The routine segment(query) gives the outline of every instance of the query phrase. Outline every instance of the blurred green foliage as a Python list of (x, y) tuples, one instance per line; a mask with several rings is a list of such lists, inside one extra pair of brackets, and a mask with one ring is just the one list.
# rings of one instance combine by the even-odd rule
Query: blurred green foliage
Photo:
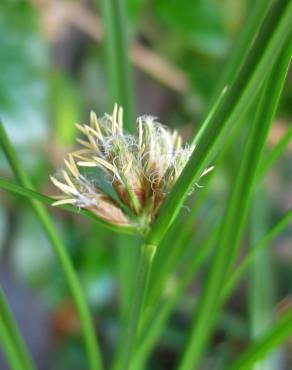
[(46, 132), (45, 122), (46, 104), (48, 97), (47, 74), (49, 64), (47, 46), (40, 31), (37, 13), (24, 1), (5, 1), (0, 3), (0, 36), (1, 50), (0, 67), (1, 71), (0, 82), (0, 115), (7, 125), (9, 132), (11, 132), (15, 141), (22, 145), (29, 142), (35, 142), (44, 141)]

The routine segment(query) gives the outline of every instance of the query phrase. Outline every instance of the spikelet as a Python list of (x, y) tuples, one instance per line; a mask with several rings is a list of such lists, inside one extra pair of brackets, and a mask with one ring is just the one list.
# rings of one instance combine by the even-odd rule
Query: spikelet
[[(51, 176), (51, 181), (63, 193), (53, 205), (71, 204), (89, 210), (110, 223), (118, 225), (130, 225), (140, 217), (150, 223), (154, 221), (165, 198), (172, 188), (182, 171), (194, 148), (187, 146), (182, 146), (182, 140), (177, 131), (172, 132), (158, 122), (154, 116), (142, 116), (137, 119), (138, 132), (136, 136), (127, 134), (123, 129), (123, 109), (115, 105), (111, 115), (107, 114), (98, 119), (94, 112), (90, 112), (90, 125), (75, 124), (84, 137), (76, 139), (82, 148), (68, 155), (68, 158), (64, 160), (66, 165), (59, 178)], [(94, 174), (94, 168), (102, 170), (105, 178), (112, 186), (119, 199), (114, 199), (103, 191), (99, 186), (97, 178)], [(203, 171), (202, 176), (211, 171), (213, 166)], [(93, 168), (88, 176), (85, 169), (90, 167)], [(125, 213), (125, 209), (130, 211), (131, 215)]]

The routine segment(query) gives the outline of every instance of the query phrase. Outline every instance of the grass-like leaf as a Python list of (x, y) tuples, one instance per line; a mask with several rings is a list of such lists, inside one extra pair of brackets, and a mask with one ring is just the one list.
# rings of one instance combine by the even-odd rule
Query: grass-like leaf
[[(215, 256), (214, 256), (208, 279), (196, 312), (189, 339), (183, 355), (179, 370), (190, 370), (196, 368), (207, 345), (215, 319), (219, 309), (218, 304), (220, 301), (218, 298), (218, 293), (221, 289), (228, 271), (236, 256), (240, 238), (241, 237), (256, 176), (257, 170), (262, 154), (270, 125), (274, 116), (285, 79), (290, 60), (292, 43), (286, 44), (277, 64), (274, 68), (270, 78), (267, 81), (259, 105), (255, 120), (250, 132), (238, 173), (220, 228)], [(210, 320), (212, 316), (214, 320)]]
[(128, 370), (130, 365), (131, 359), (135, 349), (139, 331), (143, 309), (145, 297), (147, 293), (147, 289), (151, 270), (152, 261), (156, 251), (156, 246), (147, 244), (143, 244), (140, 250), (140, 255), (135, 278), (133, 300), (130, 310), (129, 320), (129, 324), (125, 326), (123, 336), (122, 335), (123, 340), (120, 345), (116, 363), (114, 365), (114, 369), (121, 370)]

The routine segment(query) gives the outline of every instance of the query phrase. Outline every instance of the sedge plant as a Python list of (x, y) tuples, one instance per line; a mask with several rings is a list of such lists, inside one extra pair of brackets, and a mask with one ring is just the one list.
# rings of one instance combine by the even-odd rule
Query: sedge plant
[[(125, 99), (126, 119), (123, 118), (123, 109), (116, 104), (112, 113), (98, 117), (92, 111), (89, 124), (77, 125), (82, 136), (77, 140), (82, 147), (67, 155), (64, 168), (51, 175), (51, 180), (59, 192), (54, 198), (44, 196), (35, 191), (19, 163), (11, 144), (3, 128), (0, 133), (2, 147), (18, 180), (18, 184), (0, 178), (0, 187), (27, 197), (31, 202), (50, 239), (66, 275), (82, 323), (89, 362), (91, 370), (102, 369), (101, 353), (83, 293), (64, 247), (41, 202), (48, 203), (87, 216), (120, 234), (136, 234), (140, 237), (139, 258), (133, 280), (133, 291), (126, 321), (112, 366), (114, 370), (135, 370), (136, 364), (143, 367), (155, 341), (163, 329), (166, 320), (189, 281), (209, 255), (213, 253), (208, 279), (194, 313), (193, 322), (177, 368), (181, 370), (198, 369), (224, 302), (253, 258), (291, 219), (291, 211), (259, 241), (237, 270), (233, 271), (245, 225), (256, 181), (261, 179), (268, 167), (262, 160), (268, 132), (277, 107), (291, 56), (292, 2), (288, 0), (272, 1), (261, 1), (256, 9), (256, 16), (250, 18), (250, 25), (225, 75), (226, 80), (219, 84), (220, 95), (211, 106), (198, 133), (189, 145), (184, 145), (177, 131), (171, 131), (150, 115), (139, 117), (135, 126), (132, 118), (133, 106), (128, 80), (125, 84), (127, 92), (124, 96), (120, 73), (117, 69), (123, 67), (124, 77), (129, 77), (129, 66), (125, 57), (124, 38), (119, 36), (119, 14), (104, 5), (108, 28), (113, 31), (111, 47), (107, 54), (121, 56), (122, 66), (116, 60), (111, 63), (112, 82), (116, 87), (117, 94)], [(238, 176), (218, 228), (214, 228), (204, 247), (192, 260), (165, 306), (155, 315), (147, 305), (150, 294), (151, 268), (157, 251), (178, 215), (188, 194), (195, 188), (201, 177), (212, 171), (219, 149), (226, 145), (228, 133), (239, 124), (239, 118), (255, 105), (257, 110), (249, 128), (246, 148), (243, 152)], [(263, 356), (285, 340), (292, 332), (291, 312), (288, 312), (252, 343), (230, 369), (250, 368)], [(20, 343), (14, 340), (8, 325), (0, 321), (2, 343), (13, 370), (22, 370)], [(287, 143), (288, 133), (273, 153), (271, 164)], [(148, 317), (155, 317), (144, 338), (144, 324)], [(178, 253), (173, 253), (165, 273), (169, 274)], [(263, 15), (260, 23), (255, 22), (259, 13)], [(137, 129), (128, 133), (124, 126)]]

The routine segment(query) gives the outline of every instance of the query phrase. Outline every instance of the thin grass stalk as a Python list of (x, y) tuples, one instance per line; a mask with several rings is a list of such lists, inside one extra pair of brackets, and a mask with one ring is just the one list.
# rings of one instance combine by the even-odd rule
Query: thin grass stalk
[[(119, 235), (116, 242), (117, 264), (117, 271), (119, 287), (119, 298), (121, 325), (122, 326), (127, 324), (129, 317), (129, 308), (132, 300), (133, 282), (134, 284), (133, 277), (135, 274), (135, 269), (138, 259), (139, 245), (137, 245), (137, 240), (133, 236), (123, 235)], [(123, 341), (123, 338), (120, 339)]]
[[(254, 184), (257, 170), (263, 151), (268, 132), (278, 104), (280, 95), (283, 87), (291, 56), (292, 42), (285, 45), (284, 50), (274, 68), (270, 78), (267, 80), (258, 109), (253, 126), (252, 126), (240, 166), (239, 171), (220, 229), (216, 251), (210, 270), (208, 279), (197, 309), (195, 313), (191, 331), (181, 362), (179, 366), (179, 370), (192, 370), (197, 368), (208, 343), (220, 306), (218, 296), (218, 291), (222, 289), (227, 272), (237, 253), (239, 243), (247, 213), (250, 199)], [(210, 320), (211, 316), (215, 320)]]
[(270, 327), (266, 333), (259, 337), (253, 342), (250, 345), (241, 355), (236, 362), (229, 367), (228, 366), (227, 370), (244, 370), (249, 369), (258, 361), (262, 359), (280, 345), (291, 337), (292, 329), (292, 310), (289, 310)]
[[(250, 326), (250, 338), (256, 338), (267, 330), (273, 321), (274, 292), (273, 277), (269, 249), (264, 249), (257, 254), (250, 265), (249, 272), (247, 296), (248, 294), (248, 311)], [(259, 186), (253, 197), (251, 208), (249, 224), (249, 247), (251, 248), (265, 231), (267, 227), (267, 204), (263, 188)], [(280, 370), (280, 365), (275, 363), (276, 358), (273, 354), (264, 359), (254, 364), (252, 370), (272, 370), (276, 368)]]
[[(199, 240), (202, 235), (213, 234), (209, 232), (212, 228), (218, 217), (218, 208), (216, 207), (208, 214), (204, 220), (202, 227), (199, 225), (194, 225), (199, 205), (198, 203), (197, 205), (193, 207), (187, 220), (182, 222), (182, 225), (179, 225), (179, 229), (176, 229), (174, 234), (170, 233), (170, 237), (165, 240), (159, 247), (153, 263), (153, 268), (156, 267), (156, 274), (151, 274), (150, 284), (151, 290), (148, 295), (147, 300), (147, 306), (152, 306), (156, 304), (163, 293), (163, 289), (167, 283), (167, 279), (170, 275), (177, 267), (180, 262), (187, 251), (190, 244), (192, 230), (197, 233), (197, 240)], [(165, 253), (159, 255), (160, 247), (164, 246), (165, 242), (169, 255), (165, 255)], [(193, 241), (191, 246), (192, 250), (196, 250), (195, 244), (199, 242)], [(176, 242), (173, 244), (173, 239)], [(170, 244), (173, 247), (169, 248)]]
[(35, 370), (35, 366), (33, 362), (32, 358), (29, 352), (19, 331), (17, 324), (15, 320), (8, 304), (5, 298), (4, 292), (0, 286), (0, 318), (5, 324), (7, 331), (9, 335), (20, 360), (26, 370)]
[[(213, 175), (212, 172), (207, 180), (205, 188), (201, 190), (190, 212), (187, 216), (186, 220), (182, 222), (178, 217), (172, 227), (170, 228), (160, 244), (154, 259), (149, 284), (149, 294), (147, 297), (147, 305), (152, 305), (157, 297), (154, 291), (159, 291), (159, 287), (162, 287), (165, 281), (166, 273), (161, 273), (161, 267), (166, 271), (165, 265), (169, 266), (173, 266), (173, 260), (179, 255), (183, 253), (184, 246), (187, 244), (187, 240), (191, 231), (198, 214), (201, 206), (208, 195), (208, 185)], [(176, 242), (170, 250), (169, 246), (175, 238)]]
[[(197, 205), (192, 207), (191, 213), (188, 218), (187, 222), (180, 220), (179, 224), (172, 228), (172, 230), (166, 236), (163, 241), (160, 245), (157, 251), (154, 261), (149, 285), (152, 289), (149, 289), (149, 294), (147, 298), (147, 304), (151, 307), (160, 295), (161, 291), (169, 272), (172, 270), (173, 265), (183, 253), (184, 250), (187, 246), (187, 241), (189, 238), (190, 229), (194, 224), (195, 216), (198, 211)], [(176, 240), (174, 244), (171, 241)], [(172, 245), (172, 248), (169, 248), (169, 245)]]
[(230, 130), (229, 123), (234, 121), (235, 117), (246, 111), (262, 84), (263, 79), (270, 71), (275, 60), (278, 56), (286, 40), (289, 36), (292, 28), (291, 16), (292, 12), (292, 3), (286, 0), (284, 1), (277, 1), (271, 9), (243, 65), (234, 81), (231, 84), (223, 98), (223, 102), (212, 116), (200, 137), (197, 147), (186, 166), (161, 210), (159, 216), (147, 238), (148, 243), (158, 244), (177, 215), (191, 187), (197, 182), (202, 171), (211, 157), (218, 148), (218, 144), (222, 140), (223, 134), (227, 134), (227, 130)]
[(137, 271), (135, 279), (133, 297), (133, 301), (131, 306), (128, 325), (125, 329), (122, 345), (119, 349), (120, 350), (117, 362), (114, 368), (121, 370), (128, 370), (132, 356), (134, 352), (141, 322), (141, 314), (143, 310), (143, 307), (148, 285), (152, 262), (156, 251), (156, 245), (143, 244), (141, 248), (140, 253), (139, 262), (137, 267)]
[(222, 300), (224, 301), (230, 296), (242, 277), (246, 274), (251, 263), (257, 255), (269, 245), (272, 241), (274, 239), (291, 223), (292, 219), (292, 210), (289, 210), (266, 234), (252, 247), (250, 251), (236, 268), (226, 281), (222, 291)]
[(210, 254), (216, 235), (216, 228), (200, 247), (195, 249), (196, 251), (190, 263), (180, 277), (174, 282), (174, 286), (163, 304), (157, 304), (156, 309), (152, 314), (151, 317), (143, 327), (144, 329), (140, 336), (140, 340), (137, 347), (137, 350), (133, 359), (130, 369), (133, 370), (142, 368), (150, 353), (153, 349), (166, 325), (169, 318), (180, 298), (187, 286), (194, 277), (203, 263)]
[(268, 157), (264, 158), (259, 169), (258, 174), (259, 178), (262, 178), (268, 171), (278, 159), (285, 150), (291, 141), (292, 137), (292, 127), (289, 127), (287, 131), (279, 141), (273, 148), (267, 156)]
[[(148, 294), (146, 302), (146, 309), (143, 313), (142, 324), (142, 336), (145, 336), (144, 331), (148, 331), (151, 326), (155, 326), (155, 322), (158, 317), (159, 316), (155, 313), (161, 309), (161, 300), (169, 296), (169, 300), (172, 293), (174, 293), (175, 289), (172, 285), (180, 285), (180, 279), (183, 279), (184, 273), (180, 274), (179, 271), (189, 271), (188, 265), (191, 265), (191, 272), (194, 268), (192, 266), (197, 263), (197, 257), (199, 257), (199, 261), (203, 263), (204, 259), (200, 258), (202, 253), (205, 257), (206, 252), (202, 252), (206, 244), (209, 246), (211, 240), (215, 238), (216, 231), (216, 227), (213, 226), (217, 224), (218, 214), (216, 207), (209, 215), (205, 221), (205, 225), (197, 234), (197, 238), (192, 240), (190, 235), (185, 235), (184, 239), (178, 239), (176, 243), (180, 243), (185, 242), (185, 246), (181, 252), (177, 257), (177, 259), (172, 261), (172, 266), (166, 271), (162, 270), (162, 273), (165, 275), (161, 282), (158, 278), (158, 288), (156, 288), (154, 280), (152, 287), (149, 283), (149, 291), (151, 286), (152, 291)], [(208, 239), (204, 238), (208, 229), (207, 235), (209, 235)], [(161, 266), (163, 269), (163, 261), (161, 261)], [(176, 276), (177, 272), (180, 276)]]
[(5, 322), (2, 316), (0, 314), (0, 344), (1, 344), (5, 354), (8, 363), (11, 369), (12, 370), (27, 370), (19, 355), (19, 351), (5, 324)]
[(125, 116), (125, 127), (129, 132), (133, 131), (135, 123), (134, 94), (131, 65), (130, 66), (128, 51), (129, 51), (128, 30), (128, 26), (126, 10), (126, 2), (122, 0), (102, 0), (101, 3), (102, 13), (105, 31), (106, 65), (107, 64), (110, 92), (110, 102), (114, 101), (123, 107)]
[[(90, 311), (86, 302), (86, 298), (80, 284), (76, 273), (65, 248), (59, 236), (51, 219), (46, 210), (40, 202), (33, 199), (30, 199), (31, 204), (36, 214), (39, 221), (44, 229), (62, 268), (66, 278), (68, 286), (72, 295), (83, 332), (86, 351), (90, 369), (93, 370), (98, 370), (102, 369), (101, 356), (99, 347), (94, 330), (94, 325), (90, 315)], [(0, 122), (0, 143), (12, 170), (19, 183), (23, 186), (28, 188), (32, 188), (32, 185), (29, 179), (19, 161), (2, 124)]]

